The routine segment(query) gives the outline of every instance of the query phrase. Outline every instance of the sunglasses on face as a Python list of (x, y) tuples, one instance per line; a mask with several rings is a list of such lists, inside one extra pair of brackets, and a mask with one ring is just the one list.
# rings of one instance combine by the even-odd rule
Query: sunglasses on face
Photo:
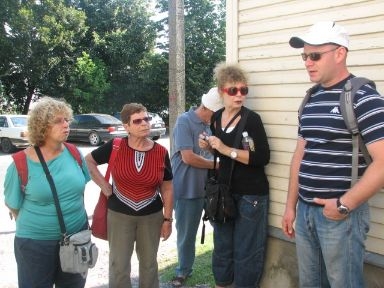
[(143, 117), (145, 118), (141, 118), (132, 120), (132, 123), (136, 125), (138, 125), (142, 123), (142, 121), (144, 121), (148, 123), (152, 120), (152, 117)]
[(222, 91), (226, 93), (230, 96), (236, 96), (239, 91), (241, 95), (244, 96), (248, 94), (248, 87), (246, 86), (244, 86), (239, 88), (237, 87), (230, 87), (222, 89)]
[(301, 53), (301, 54), (303, 61), (305, 61), (309, 58), (312, 61), (317, 61), (321, 59), (323, 54), (324, 54), (337, 50), (339, 47), (334, 48), (334, 49), (323, 52), (314, 52), (306, 54), (307, 53)]

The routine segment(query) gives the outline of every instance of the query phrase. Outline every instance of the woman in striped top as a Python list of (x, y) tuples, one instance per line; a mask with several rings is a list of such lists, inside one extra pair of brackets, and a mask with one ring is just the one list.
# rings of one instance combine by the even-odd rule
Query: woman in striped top
[(112, 185), (105, 181), (97, 166), (108, 162), (113, 146), (112, 140), (99, 147), (86, 156), (87, 163), (93, 180), (108, 198), (108, 238), (110, 250), (109, 263), (109, 287), (132, 287), (130, 278), (131, 266), (130, 262), (134, 247), (136, 244), (136, 253), (139, 260), (139, 287), (155, 288), (159, 286), (158, 275), (157, 254), (160, 238), (168, 239), (172, 230), (172, 215), (173, 203), (172, 172), (168, 152), (166, 148), (148, 138), (150, 130), (150, 118), (145, 107), (141, 104), (131, 103), (124, 106), (121, 112), (121, 119), (129, 136), (122, 139), (119, 147), (111, 174), (113, 179)]

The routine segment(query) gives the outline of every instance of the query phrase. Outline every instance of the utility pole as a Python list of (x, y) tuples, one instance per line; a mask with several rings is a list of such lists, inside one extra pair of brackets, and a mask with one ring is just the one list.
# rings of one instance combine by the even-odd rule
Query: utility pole
[(169, 124), (170, 150), (171, 156), (173, 153), (173, 141), (172, 136), (177, 116), (185, 111), (185, 47), (184, 24), (184, 0), (169, 0), (169, 75)]

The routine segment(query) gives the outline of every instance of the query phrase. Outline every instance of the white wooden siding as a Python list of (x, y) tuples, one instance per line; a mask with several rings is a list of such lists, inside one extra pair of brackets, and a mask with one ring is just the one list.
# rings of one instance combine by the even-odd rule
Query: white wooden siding
[[(271, 161), (266, 170), (269, 178), (271, 190), (271, 202), (269, 219), (270, 225), (280, 228), (281, 218), (285, 208), (286, 193), (288, 185), (290, 159), (295, 148), (297, 131), (297, 110), (306, 90), (312, 86), (304, 68), (304, 64), (300, 56), (301, 51), (290, 47), (288, 43), (290, 37), (299, 35), (315, 22), (323, 20), (334, 20), (346, 27), (350, 34), (350, 46), (348, 58), (348, 64), (350, 72), (356, 75), (368, 77), (375, 81), (380, 92), (384, 95), (384, 1), (334, 0), (315, 1), (311, 0), (290, 1), (286, 0), (227, 0), (227, 63), (239, 62), (249, 75), (250, 92), (246, 105), (260, 114), (267, 132), (271, 149)], [(384, 192), (378, 192), (369, 202), (371, 206), (371, 228), (367, 242), (367, 251), (384, 255)]]

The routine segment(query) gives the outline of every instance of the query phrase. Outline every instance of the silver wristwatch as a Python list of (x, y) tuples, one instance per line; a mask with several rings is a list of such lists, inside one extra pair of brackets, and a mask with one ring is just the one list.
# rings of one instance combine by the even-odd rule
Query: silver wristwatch
[(344, 215), (348, 215), (350, 213), (350, 209), (346, 206), (341, 203), (340, 198), (338, 198), (336, 203), (337, 205), (337, 209), (340, 214)]
[(238, 156), (238, 154), (236, 150), (232, 150), (230, 153), (230, 158), (232, 159), (236, 159)]

